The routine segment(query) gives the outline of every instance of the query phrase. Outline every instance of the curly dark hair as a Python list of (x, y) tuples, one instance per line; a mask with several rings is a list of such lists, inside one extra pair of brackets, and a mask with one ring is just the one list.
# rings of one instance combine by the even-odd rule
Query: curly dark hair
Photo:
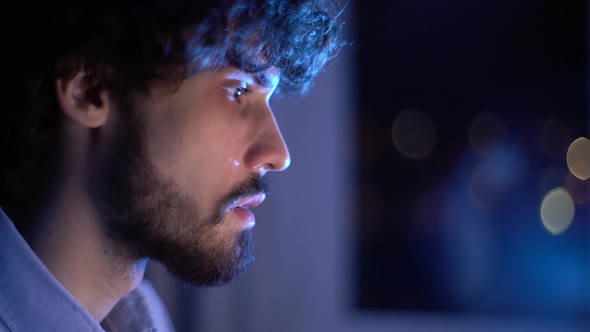
[(90, 85), (85, 98), (99, 104), (98, 93), (107, 89), (116, 100), (139, 94), (148, 94), (154, 82), (177, 84), (201, 70), (233, 65), (249, 72), (258, 72), (276, 66), (280, 71), (279, 93), (300, 93), (305, 91), (326, 62), (333, 57), (343, 44), (340, 39), (341, 25), (338, 6), (331, 1), (309, 0), (107, 0), (99, 2), (58, 0), (54, 1), (32, 1), (20, 6), (7, 7), (0, 15), (0, 35), (5, 46), (0, 55), (5, 83), (0, 92), (4, 108), (0, 111), (0, 146), (3, 156), (0, 165), (0, 205), (13, 207), (33, 204), (43, 190), (47, 190), (49, 181), (55, 181), (56, 162), (60, 159), (58, 145), (64, 115), (59, 110), (54, 87), (56, 79), (70, 79), (82, 70)]

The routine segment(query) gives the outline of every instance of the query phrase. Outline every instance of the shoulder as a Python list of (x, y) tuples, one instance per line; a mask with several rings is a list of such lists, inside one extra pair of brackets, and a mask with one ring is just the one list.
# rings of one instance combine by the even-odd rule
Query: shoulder
[(150, 283), (144, 280), (136, 289), (126, 296), (122, 298), (103, 322), (102, 324), (114, 327), (118, 330), (130, 330), (134, 331), (153, 330), (160, 332), (174, 332), (174, 328), (167, 311), (162, 301)]

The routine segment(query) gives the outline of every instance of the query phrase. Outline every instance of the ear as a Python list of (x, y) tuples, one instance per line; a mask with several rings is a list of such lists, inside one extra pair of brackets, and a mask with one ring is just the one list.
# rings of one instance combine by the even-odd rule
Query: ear
[(74, 78), (67, 80), (58, 78), (55, 82), (56, 96), (63, 112), (69, 119), (87, 128), (96, 128), (105, 124), (107, 120), (111, 108), (111, 104), (106, 91), (94, 92), (88, 77), (83, 71), (79, 71)]

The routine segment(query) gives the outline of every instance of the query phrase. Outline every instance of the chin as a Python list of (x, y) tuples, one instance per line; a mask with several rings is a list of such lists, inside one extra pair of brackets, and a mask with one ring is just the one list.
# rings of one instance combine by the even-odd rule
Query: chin
[(254, 260), (253, 251), (252, 235), (250, 229), (239, 233), (230, 244), (224, 241), (214, 241), (210, 239), (201, 239), (194, 242), (194, 245), (182, 248), (178, 246), (161, 251), (154, 258), (166, 266), (171, 273), (180, 279), (193, 285), (202, 287), (217, 286), (225, 284), (229, 282), (242, 272)]

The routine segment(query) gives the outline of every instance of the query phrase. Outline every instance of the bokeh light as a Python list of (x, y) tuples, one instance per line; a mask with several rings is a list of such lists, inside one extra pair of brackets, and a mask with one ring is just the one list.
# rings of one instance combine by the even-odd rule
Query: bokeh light
[(483, 157), (489, 157), (492, 151), (505, 144), (507, 132), (506, 128), (500, 119), (493, 113), (486, 111), (481, 111), (473, 119), (470, 126), (470, 141), (472, 149), (479, 155)]
[(573, 200), (569, 193), (562, 187), (558, 187), (547, 193), (542, 202), (540, 212), (543, 225), (552, 235), (559, 235), (569, 228), (573, 220), (575, 212), (575, 208)]
[(431, 154), (436, 144), (436, 128), (434, 123), (429, 115), (423, 111), (418, 109), (407, 109), (400, 112), (396, 117), (393, 123), (392, 130), (392, 135), (393, 141), (397, 149), (405, 156), (412, 159), (425, 159)]
[(590, 176), (590, 140), (584, 137), (580, 137), (572, 142), (567, 151), (567, 164), (570, 172), (578, 178), (582, 180), (587, 180)]

